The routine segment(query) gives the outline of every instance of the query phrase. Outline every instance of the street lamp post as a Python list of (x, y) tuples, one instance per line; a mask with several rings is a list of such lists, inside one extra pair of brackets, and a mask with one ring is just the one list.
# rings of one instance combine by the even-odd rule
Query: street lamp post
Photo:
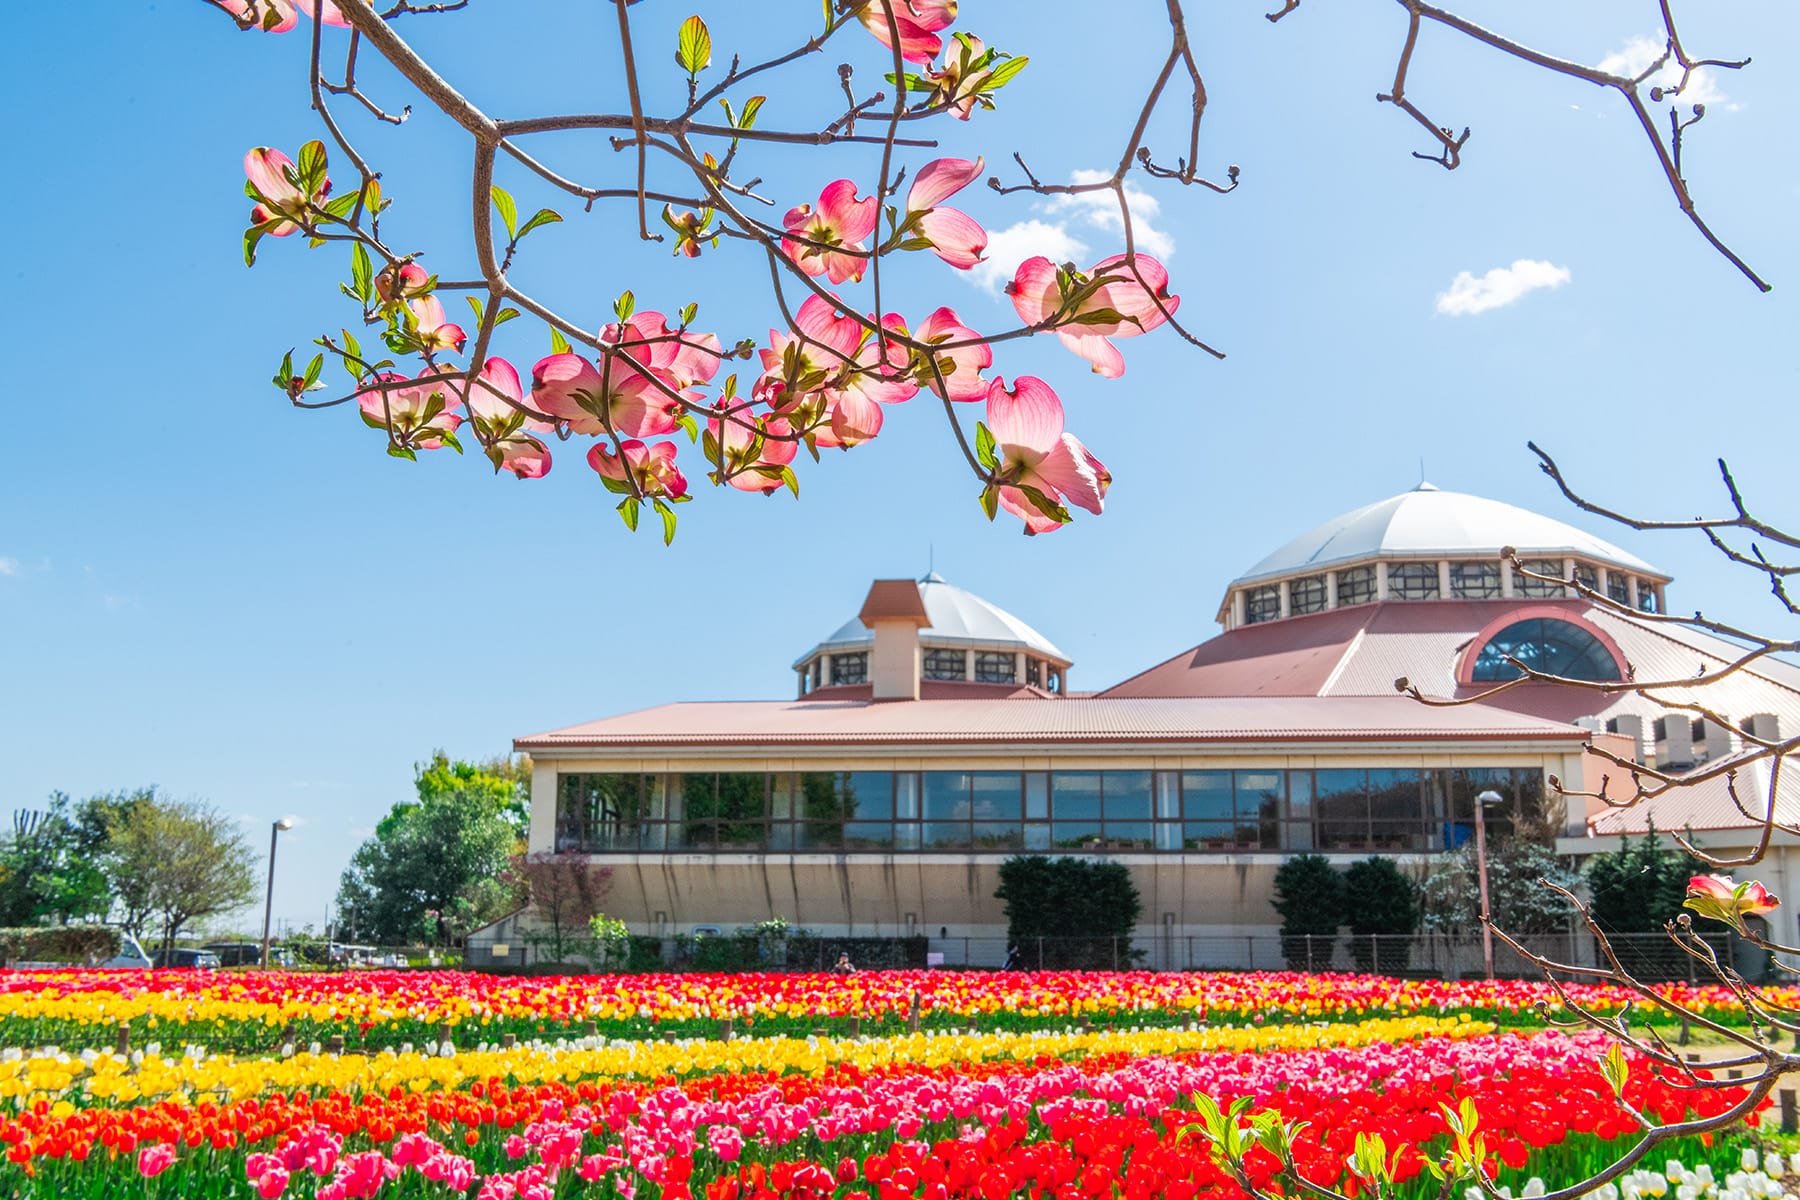
[(1497, 791), (1488, 788), (1475, 796), (1474, 815), (1480, 914), (1482, 929), (1485, 975), (1489, 982), (1495, 979), (1491, 915), (1489, 909), (1489, 890), (1484, 812), (1489, 805), (1503, 803), (1505, 798)]
[(287, 818), (281, 818), (272, 823), (264, 922), (261, 946), (261, 967), (266, 970), (269, 966), (270, 926), (271, 922), (273, 887), (277, 840), (280, 833), (294, 827), (294, 820)]

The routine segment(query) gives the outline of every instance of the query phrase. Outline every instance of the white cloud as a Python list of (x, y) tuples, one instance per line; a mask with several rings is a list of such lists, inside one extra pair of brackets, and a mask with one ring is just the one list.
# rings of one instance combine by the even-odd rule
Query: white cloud
[[(972, 281), (997, 295), (1025, 260), (1040, 254), (1058, 263), (1080, 259), (1089, 254), (1090, 246), (1081, 233), (1096, 230), (1105, 235), (1097, 240), (1106, 248), (1100, 257), (1124, 251), (1123, 224), (1116, 195), (1110, 189), (1071, 195), (1063, 194), (1043, 198), (1034, 206), (1044, 217), (1033, 217), (990, 233), (985, 260), (968, 273)], [(1153, 223), (1160, 214), (1159, 199), (1128, 184), (1124, 192), (1131, 208), (1135, 248), (1163, 259), (1175, 254), (1173, 236)], [(1084, 169), (1073, 171), (1070, 182), (1081, 185), (1102, 182), (1112, 177), (1107, 171)]]
[[(1640, 36), (1633, 38), (1622, 48), (1606, 56), (1597, 65), (1600, 70), (1634, 78), (1658, 59), (1665, 51), (1665, 42), (1656, 38)], [(1685, 88), (1678, 97), (1666, 98), (1685, 106), (1704, 104), (1710, 109), (1722, 108), (1726, 111), (1737, 111), (1741, 106), (1731, 101), (1718, 87), (1712, 69), (1702, 68), (1692, 73)], [(1647, 99), (1650, 87), (1672, 88), (1681, 82), (1682, 69), (1671, 57), (1666, 65), (1648, 79), (1643, 93)]]
[(1013, 276), (1020, 264), (1040, 254), (1058, 263), (1078, 258), (1087, 252), (1088, 246), (1070, 233), (1065, 224), (1030, 219), (990, 233), (984, 260), (967, 272), (976, 283), (997, 295)]
[(22, 566), (16, 558), (8, 557), (0, 557), (0, 577), (15, 577), (21, 574)]
[(1495, 268), (1478, 277), (1467, 271), (1459, 272), (1448, 289), (1436, 297), (1436, 313), (1453, 316), (1472, 315), (1514, 303), (1533, 289), (1560, 287), (1571, 279), (1570, 271), (1547, 261), (1521, 259), (1513, 262), (1510, 267)]

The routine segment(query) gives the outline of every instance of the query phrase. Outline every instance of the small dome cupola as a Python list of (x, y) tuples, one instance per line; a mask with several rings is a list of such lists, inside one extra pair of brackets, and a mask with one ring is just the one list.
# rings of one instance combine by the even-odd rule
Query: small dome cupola
[(1512, 546), (1530, 574), (1576, 580), (1617, 602), (1648, 613), (1664, 611), (1663, 589), (1671, 577), (1617, 546), (1566, 523), (1509, 504), (1438, 488), (1424, 481), (1411, 490), (1334, 518), (1295, 538), (1260, 561), (1230, 584), (1216, 619), (1227, 629), (1365, 604), (1391, 601), (1555, 599), (1569, 591), (1563, 584), (1515, 572), (1501, 551)]
[[(874, 687), (878, 634), (915, 622), (886, 619), (888, 614), (914, 611), (903, 590), (915, 588), (927, 622), (917, 629), (918, 683), (941, 695), (940, 685), (979, 684), (1034, 688), (1048, 694), (1062, 694), (1072, 661), (1037, 630), (993, 603), (951, 584), (934, 571), (917, 580), (878, 580), (858, 614), (794, 661), (800, 697), (809, 696), (824, 689)], [(899, 661), (891, 649), (883, 662)]]

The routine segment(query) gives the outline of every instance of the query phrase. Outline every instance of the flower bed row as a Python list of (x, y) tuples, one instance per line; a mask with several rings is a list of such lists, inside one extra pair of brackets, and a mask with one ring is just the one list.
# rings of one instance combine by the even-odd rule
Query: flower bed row
[[(985, 1061), (787, 1063), (648, 1080), (605, 1075), (575, 1052), (516, 1049), (484, 1080), (435, 1081), (424, 1068), (407, 1080), (364, 1079), (292, 1089), (272, 1078), (263, 1093), (222, 1101), (191, 1096), (140, 1104), (40, 1099), (0, 1123), (0, 1189), (17, 1196), (113, 1196), (150, 1175), (169, 1193), (192, 1197), (314, 1195), (330, 1200), (375, 1196), (475, 1194), (493, 1200), (581, 1193), (649, 1200), (920, 1200), (1107, 1197), (1234, 1200), (1236, 1190), (1191, 1131), (1191, 1095), (1251, 1099), (1255, 1107), (1308, 1123), (1296, 1139), (1296, 1161), (1313, 1183), (1352, 1185), (1346, 1164), (1358, 1133), (1377, 1133), (1402, 1150), (1396, 1174), (1410, 1185), (1446, 1140), (1441, 1102), (1474, 1101), (1498, 1170), (1526, 1171), (1536, 1153), (1616, 1153), (1636, 1129), (1598, 1069), (1604, 1039), (1544, 1032), (1286, 1050), (1180, 1050), (1148, 1056), (1099, 1044), (1065, 1049), (1082, 1057), (996, 1055)], [(1737, 1085), (1693, 1086), (1637, 1061), (1623, 1086), (1627, 1102), (1664, 1120), (1723, 1112), (1746, 1095)], [(1275, 1164), (1264, 1155), (1251, 1166), (1266, 1176)]]
[[(869, 1031), (901, 1030), (915, 1013), (924, 1027), (1044, 1028), (1080, 1021), (1135, 1025), (1244, 1020), (1293, 1021), (1463, 1014), (1510, 1023), (1534, 1022), (1538, 1003), (1560, 1006), (1555, 992), (1543, 983), (1421, 980), (1288, 974), (1081, 973), (873, 972), (845, 976), (812, 974), (599, 976), (519, 979), (460, 972), (246, 973), (76, 971), (0, 973), (0, 1045), (104, 1046), (112, 1043), (116, 1026), (128, 1022), (136, 1039), (253, 1051), (341, 1036), (353, 1047), (379, 1047), (441, 1040), (446, 1030), (458, 1044), (585, 1032), (638, 1037), (664, 1032), (711, 1033), (726, 1018), (742, 1033), (846, 1032), (853, 1020)], [(1658, 990), (1679, 1003), (1729, 1022), (1743, 1017), (1738, 999), (1725, 988), (1674, 984)], [(1582, 1004), (1617, 1008), (1627, 997), (1617, 989), (1571, 984), (1569, 991)], [(1775, 1003), (1800, 1007), (1800, 987), (1770, 991)]]

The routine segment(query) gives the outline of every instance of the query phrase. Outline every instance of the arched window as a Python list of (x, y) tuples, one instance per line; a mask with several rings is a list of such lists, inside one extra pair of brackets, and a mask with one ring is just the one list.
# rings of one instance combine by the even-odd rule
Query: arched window
[(1520, 677), (1522, 672), (1506, 659), (1511, 658), (1539, 673), (1588, 681), (1615, 681), (1622, 678), (1620, 667), (1610, 651), (1596, 636), (1572, 622), (1546, 617), (1519, 620), (1500, 629), (1481, 647), (1474, 664), (1471, 677), (1474, 682), (1503, 682)]

